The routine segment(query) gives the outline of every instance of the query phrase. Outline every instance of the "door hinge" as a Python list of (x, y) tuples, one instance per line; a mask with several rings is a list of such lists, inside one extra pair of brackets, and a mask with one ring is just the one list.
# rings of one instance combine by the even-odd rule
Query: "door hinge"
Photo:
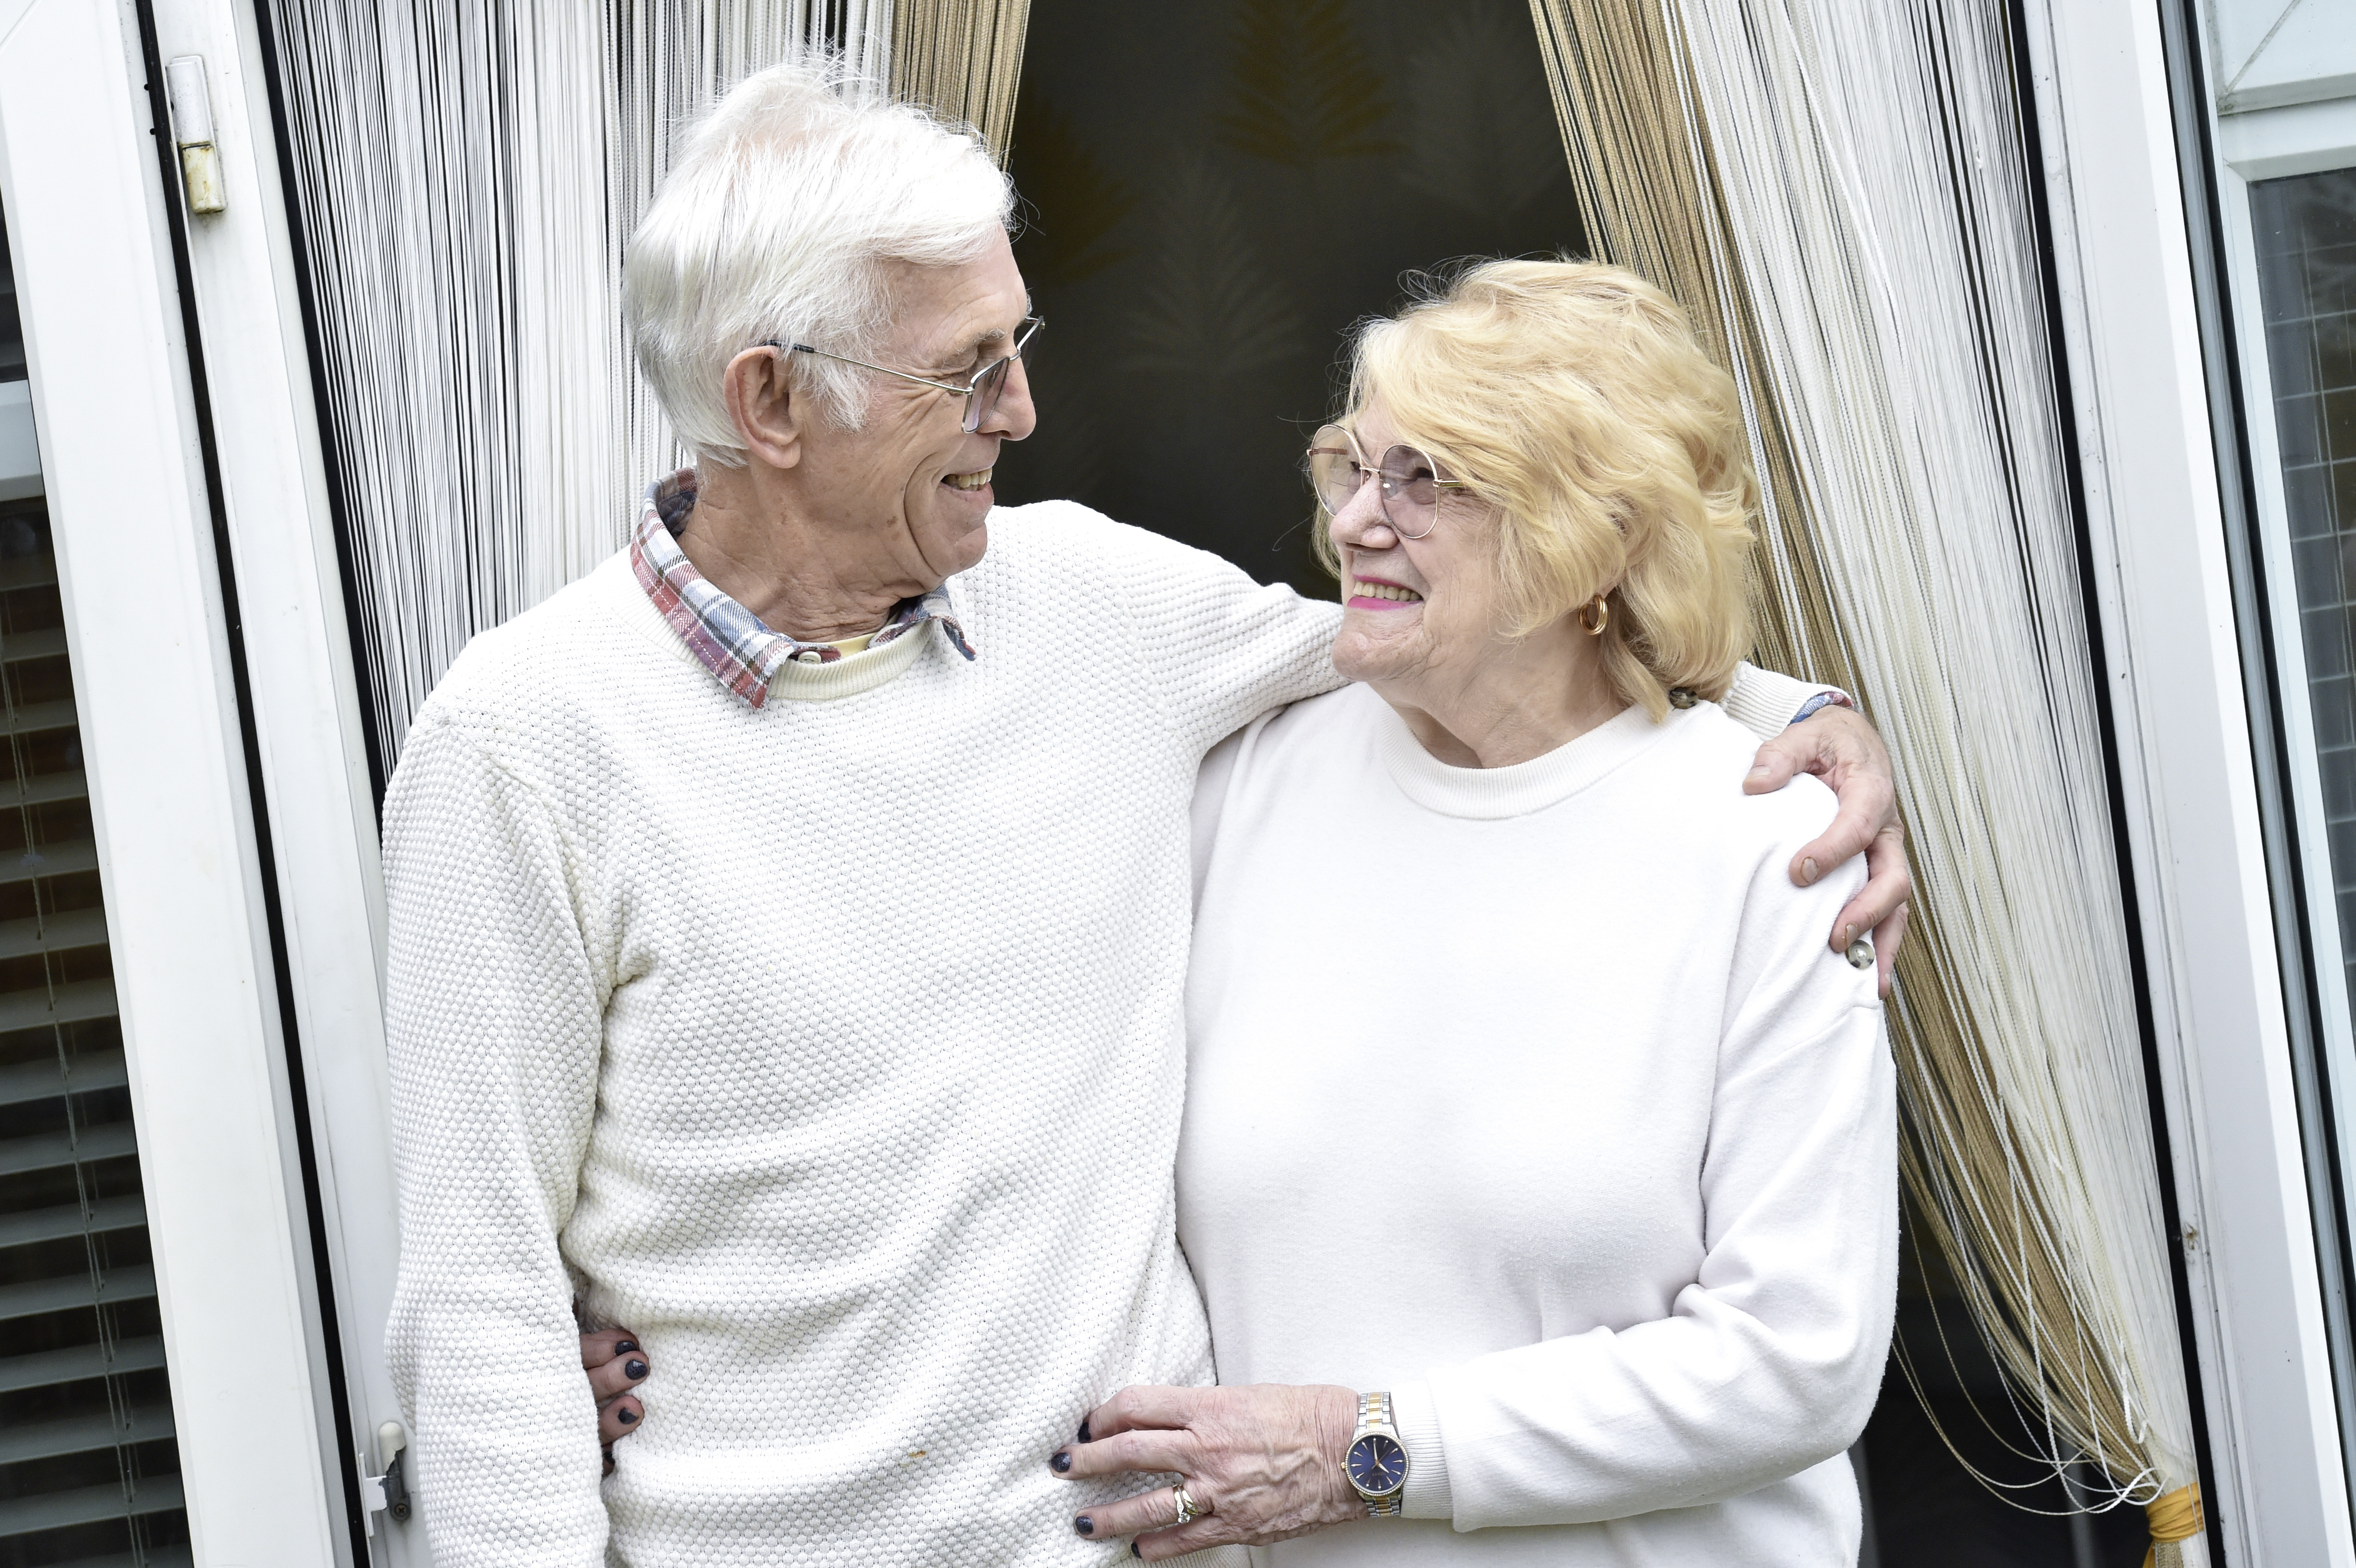
[(379, 1426), (376, 1443), (376, 1462), (383, 1467), (380, 1474), (364, 1477), (361, 1486), (367, 1531), (371, 1537), (375, 1532), (375, 1513), (386, 1512), (393, 1520), (406, 1522), (412, 1517), (412, 1499), (403, 1472), (406, 1444), (406, 1431), (400, 1422), (387, 1421)]
[(174, 136), (180, 160), (185, 197), (190, 213), (215, 214), (225, 211), (225, 198), (204, 60), (201, 56), (190, 55), (174, 58), (166, 67), (166, 95)]

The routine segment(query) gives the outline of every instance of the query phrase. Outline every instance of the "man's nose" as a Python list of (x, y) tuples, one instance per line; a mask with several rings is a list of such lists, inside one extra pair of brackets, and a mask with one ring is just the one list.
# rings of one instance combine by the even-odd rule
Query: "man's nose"
[(1024, 362), (1018, 357), (1009, 368), (1007, 378), (991, 415), (981, 423), (979, 432), (1017, 442), (1026, 438), (1036, 427), (1037, 414)]

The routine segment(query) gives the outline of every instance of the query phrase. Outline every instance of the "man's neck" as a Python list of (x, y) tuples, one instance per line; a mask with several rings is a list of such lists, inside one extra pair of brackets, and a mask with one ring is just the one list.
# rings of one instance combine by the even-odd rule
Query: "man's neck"
[(701, 575), (773, 629), (804, 641), (834, 643), (873, 633), (916, 584), (850, 575), (832, 560), (826, 531), (815, 526), (779, 476), (753, 464), (734, 469), (708, 465), (699, 471), (696, 504), (677, 536), (680, 549)]

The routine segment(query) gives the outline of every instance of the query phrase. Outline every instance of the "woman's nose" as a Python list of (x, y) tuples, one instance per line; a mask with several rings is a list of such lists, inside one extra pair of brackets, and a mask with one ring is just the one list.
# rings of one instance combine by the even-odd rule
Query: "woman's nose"
[(1389, 549), (1398, 540), (1381, 508), (1376, 483), (1364, 483), (1350, 502), (1330, 518), (1331, 537), (1336, 545), (1362, 550)]

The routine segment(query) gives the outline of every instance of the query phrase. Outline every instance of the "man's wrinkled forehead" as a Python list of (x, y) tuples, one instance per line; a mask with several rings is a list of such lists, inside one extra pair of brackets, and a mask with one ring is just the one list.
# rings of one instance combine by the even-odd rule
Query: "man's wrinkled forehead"
[(1022, 321), (1033, 313), (1031, 295), (1015, 273), (1012, 280), (1018, 288), (998, 291), (976, 286), (979, 281), (969, 268), (927, 266), (894, 262), (889, 293), (894, 325), (892, 336), (905, 357), (933, 368), (946, 368), (970, 362), (995, 346), (1010, 346)]

